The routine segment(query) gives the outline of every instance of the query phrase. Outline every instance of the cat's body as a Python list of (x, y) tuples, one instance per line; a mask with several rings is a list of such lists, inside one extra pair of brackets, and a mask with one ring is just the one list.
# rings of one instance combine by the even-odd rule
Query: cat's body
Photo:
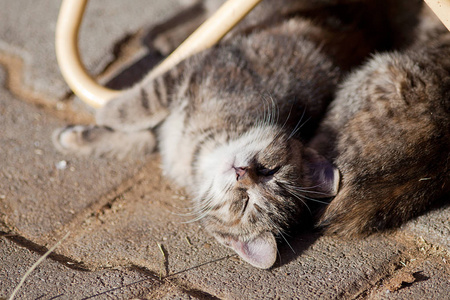
[(426, 43), (417, 43), (410, 50), (377, 55), (351, 76), (342, 84), (317, 134), (310, 145), (336, 164), (342, 175), (340, 192), (326, 208), (321, 218), (322, 225), (327, 226), (328, 231), (344, 235), (365, 234), (397, 226), (421, 212), (433, 202), (449, 195), (450, 189), (450, 33), (442, 35), (432, 35), (433, 39), (428, 39)]
[[(386, 22), (379, 22), (383, 9), (372, 10), (378, 1), (366, 1), (355, 4), (350, 0), (333, 2), (352, 2), (348, 7), (340, 4), (324, 10), (323, 17), (319, 11), (308, 10), (309, 19), (299, 17), (291, 10), (286, 14), (277, 10), (274, 19), (256, 14), (256, 21), (248, 20), (217, 46), (186, 60), (169, 72), (155, 79), (147, 78), (99, 110), (96, 117), (97, 125), (69, 127), (55, 133), (55, 145), (63, 152), (100, 155), (134, 155), (152, 151), (157, 141), (150, 129), (156, 127), (164, 174), (187, 189), (192, 196), (197, 217), (220, 242), (231, 247), (245, 260), (258, 267), (268, 268), (275, 262), (277, 250), (275, 238), (291, 225), (301, 221), (318, 198), (328, 198), (336, 195), (340, 176), (333, 166), (314, 150), (303, 146), (302, 142), (309, 140), (332, 99), (338, 83), (352, 66), (359, 64), (373, 51), (390, 47)], [(296, 7), (301, 1), (285, 1), (282, 8)]]

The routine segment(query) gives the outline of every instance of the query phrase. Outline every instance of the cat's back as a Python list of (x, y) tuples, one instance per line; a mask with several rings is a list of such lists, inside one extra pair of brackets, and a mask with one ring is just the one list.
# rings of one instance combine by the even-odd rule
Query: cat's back
[[(175, 89), (171, 110), (174, 120), (184, 119), (187, 127), (192, 131), (198, 132), (206, 127), (224, 128), (239, 134), (250, 126), (262, 121), (265, 114), (271, 114), (274, 109), (280, 122), (295, 126), (303, 114), (309, 117), (312, 123), (322, 116), (341, 77), (340, 70), (313, 39), (318, 39), (318, 35), (324, 35), (324, 30), (308, 21), (297, 18), (291, 18), (267, 29), (255, 30), (251, 33), (241, 34), (187, 60), (181, 66), (183, 75)], [(293, 121), (287, 122), (287, 116)], [(169, 124), (172, 118), (168, 118)]]
[[(361, 74), (363, 78), (355, 77), (353, 82), (348, 82), (348, 85), (359, 84), (359, 92), (351, 88), (343, 88), (343, 95), (339, 95), (334, 117), (342, 119), (346, 133), (339, 133), (341, 137), (336, 147), (340, 156), (338, 160), (344, 161), (356, 155), (361, 162), (361, 169), (373, 170), (370, 165), (379, 166), (375, 169), (388, 171), (390, 167), (399, 167), (398, 161), (405, 161), (405, 169), (414, 167), (416, 173), (420, 168), (425, 175), (426, 170), (436, 168), (431, 165), (427, 165), (427, 161), (439, 163), (447, 158), (448, 154), (450, 135), (450, 107), (448, 95), (450, 91), (450, 73), (440, 66), (432, 66), (432, 61), (428, 59), (429, 53), (411, 53), (407, 55), (397, 54), (387, 54), (377, 57), (367, 68), (371, 75)], [(346, 99), (346, 105), (339, 106), (339, 99)], [(367, 101), (358, 100), (354, 97), (359, 97)], [(367, 85), (360, 85), (366, 79)], [(450, 51), (446, 51), (444, 55), (449, 55)], [(358, 111), (351, 114), (353, 109)]]
[[(398, 225), (420, 212), (450, 191), (450, 33), (426, 45), (416, 46), (409, 51), (378, 54), (362, 68), (356, 72), (342, 85), (332, 106), (326, 117), (312, 146), (317, 148), (334, 161), (342, 175), (341, 188), (337, 196), (327, 208), (322, 220), (325, 224), (329, 224), (329, 230), (345, 234), (368, 232)], [(320, 146), (328, 144), (331, 148)]]
[(436, 130), (444, 132), (450, 130), (450, 127), (438, 126), (449, 122), (450, 99), (447, 97), (450, 90), (450, 34), (426, 47), (415, 48), (401, 53), (396, 52), (377, 55), (362, 69), (343, 84), (331, 109), (332, 115), (337, 122), (352, 124), (354, 122), (375, 126), (374, 121), (387, 121), (378, 125), (384, 129), (391, 124), (395, 128), (402, 130), (407, 128), (402, 128), (402, 124), (409, 124), (408, 128), (422, 127), (425, 131), (425, 127), (434, 125)]

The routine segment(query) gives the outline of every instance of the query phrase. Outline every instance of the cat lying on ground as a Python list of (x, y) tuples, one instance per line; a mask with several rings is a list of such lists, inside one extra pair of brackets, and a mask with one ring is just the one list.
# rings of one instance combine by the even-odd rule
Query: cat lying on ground
[[(96, 112), (96, 126), (70, 126), (55, 133), (54, 142), (59, 150), (68, 153), (104, 156), (140, 155), (152, 151), (158, 142), (165, 175), (187, 190), (192, 196), (197, 220), (223, 244), (232, 248), (246, 261), (257, 267), (270, 268), (275, 261), (277, 252), (276, 237), (280, 237), (290, 226), (308, 218), (313, 208), (337, 193), (340, 179), (338, 170), (313, 148), (303, 146), (311, 138), (333, 97), (338, 84), (349, 69), (360, 64), (372, 51), (389, 49), (396, 39), (388, 34), (394, 32), (391, 20), (381, 19), (398, 6), (399, 1), (372, 1), (341, 3), (346, 1), (320, 1), (320, 9), (296, 10), (300, 1), (267, 1), (261, 3), (273, 9), (263, 9), (267, 15), (257, 15), (257, 24), (249, 19), (216, 47), (189, 58), (167, 73), (153, 80), (148, 77)], [(347, 169), (338, 158), (323, 153), (343, 169), (343, 193), (354, 185), (348, 183), (352, 173), (359, 170)], [(346, 214), (331, 204), (323, 217), (324, 222), (340, 224), (339, 216)], [(334, 2), (328, 8), (322, 5), (326, 2)], [(347, 201), (337, 197), (337, 203)], [(283, 4), (283, 9), (272, 8)], [(354, 152), (355, 160), (360, 153)], [(157, 143), (153, 131), (157, 133)]]
[(326, 227), (327, 231), (349, 236), (356, 234), (375, 232), (383, 229), (395, 227), (421, 212), (432, 203), (450, 192), (450, 32), (423, 43), (417, 44), (409, 50), (376, 55), (342, 84), (317, 134), (309, 146), (317, 150), (338, 167), (342, 177), (339, 193), (324, 210), (320, 224)]

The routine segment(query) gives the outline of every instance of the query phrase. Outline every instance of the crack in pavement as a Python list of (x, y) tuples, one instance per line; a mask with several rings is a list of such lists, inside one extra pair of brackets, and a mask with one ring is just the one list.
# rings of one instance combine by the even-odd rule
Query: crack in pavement
[[(34, 106), (55, 117), (68, 123), (91, 123), (93, 119), (92, 115), (86, 111), (77, 111), (73, 110), (67, 99), (53, 99), (49, 96), (43, 94), (31, 89), (26, 85), (24, 83), (23, 76), (25, 68), (24, 60), (22, 57), (0, 51), (0, 67), (6, 71), (6, 76), (4, 85), (7, 90), (18, 99)], [(70, 97), (71, 93), (67, 93), (67, 97)]]

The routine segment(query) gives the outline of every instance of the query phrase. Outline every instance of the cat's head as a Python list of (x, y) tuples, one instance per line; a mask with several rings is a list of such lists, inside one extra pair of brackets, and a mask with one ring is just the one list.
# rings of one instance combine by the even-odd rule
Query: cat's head
[(275, 238), (291, 225), (297, 222), (313, 199), (331, 197), (337, 194), (339, 173), (334, 167), (312, 149), (306, 148), (298, 140), (291, 138), (284, 132), (275, 126), (264, 126), (255, 128), (238, 138), (213, 149), (198, 162), (199, 188), (196, 199), (199, 209), (198, 213), (206, 228), (223, 244), (235, 250), (242, 259), (259, 268), (270, 268), (274, 263), (277, 255), (277, 246)]

